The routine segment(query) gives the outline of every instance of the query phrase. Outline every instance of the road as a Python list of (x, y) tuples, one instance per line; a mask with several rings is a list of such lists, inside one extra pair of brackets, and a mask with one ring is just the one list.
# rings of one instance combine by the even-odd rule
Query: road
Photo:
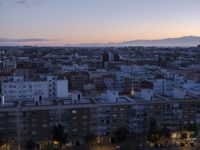
[[(191, 147), (179, 147), (181, 148), (176, 147), (174, 148), (144, 148), (141, 150), (200, 150), (199, 148)], [(97, 147), (93, 147), (92, 150), (114, 150), (116, 149), (112, 146), (104, 146), (100, 147), (98, 145)]]
[(191, 147), (177, 147), (173, 148), (144, 148), (141, 150), (200, 150), (199, 148)]
[(100, 146), (102, 147), (98, 146), (94, 146), (96, 147), (92, 147), (91, 150), (115, 150), (115, 147), (113, 146)]

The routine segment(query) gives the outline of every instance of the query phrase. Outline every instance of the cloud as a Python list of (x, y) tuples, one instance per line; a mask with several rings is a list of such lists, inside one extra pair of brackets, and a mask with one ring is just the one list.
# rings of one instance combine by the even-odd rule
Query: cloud
[(42, 4), (44, 0), (16, 0), (15, 2), (20, 5), (26, 5), (30, 6), (34, 5), (38, 5)]
[[(33, 6), (42, 4), (45, 0), (10, 0), (10, 1), (19, 5)], [(7, 2), (9, 1), (7, 0), (0, 0), (0, 5), (2, 5), (6, 3)]]
[(51, 39), (37, 38), (31, 38), (17, 39), (2, 38), (0, 38), (0, 43), (27, 43), (31, 42), (29, 43), (40, 42), (44, 42), (55, 41), (59, 41), (56, 39)]
[(29, 3), (25, 0), (17, 0), (16, 3), (22, 5)]

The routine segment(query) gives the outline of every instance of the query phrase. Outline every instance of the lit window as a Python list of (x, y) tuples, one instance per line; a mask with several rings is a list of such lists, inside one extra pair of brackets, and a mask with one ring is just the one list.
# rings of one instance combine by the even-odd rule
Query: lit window
[(74, 114), (77, 114), (77, 110), (72, 110), (73, 115)]
[(113, 114), (113, 117), (117, 117), (117, 115), (115, 114)]

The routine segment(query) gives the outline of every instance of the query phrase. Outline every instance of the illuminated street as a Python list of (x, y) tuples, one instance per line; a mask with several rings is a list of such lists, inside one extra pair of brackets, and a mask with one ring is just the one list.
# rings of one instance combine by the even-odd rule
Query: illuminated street
[(115, 150), (114, 146), (104, 146), (100, 147), (98, 146), (96, 147), (92, 147), (91, 150)]
[[(185, 146), (187, 147), (180, 147), (168, 148), (170, 147), (162, 148), (142, 148), (142, 150), (199, 150), (199, 147), (191, 147)], [(91, 147), (91, 150), (115, 150), (115, 146), (113, 145), (105, 145), (107, 146), (103, 145), (105, 146), (95, 146)], [(133, 150), (135, 150), (134, 148)]]
[(176, 148), (178, 147), (174, 148), (145, 148), (142, 150), (199, 150), (199, 148), (183, 147), (185, 148), (180, 147), (182, 148)]
[[(175, 147), (177, 148), (144, 148), (141, 150), (199, 150), (199, 148), (191, 148), (189, 147), (179, 148)], [(106, 146), (102, 147), (94, 147), (90, 150), (115, 150), (115, 148), (111, 146)]]

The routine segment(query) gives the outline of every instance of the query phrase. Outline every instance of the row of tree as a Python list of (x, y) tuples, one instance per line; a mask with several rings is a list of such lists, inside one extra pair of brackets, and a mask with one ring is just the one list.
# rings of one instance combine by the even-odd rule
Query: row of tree
[[(163, 137), (170, 138), (171, 136), (171, 131), (169, 128), (165, 127), (160, 130), (159, 130), (155, 119), (152, 118), (150, 121), (148, 129), (147, 138), (148, 141), (152, 143), (158, 142), (157, 141), (161, 138), (159, 137), (165, 136)], [(58, 142), (60, 147), (67, 142), (68, 134), (64, 133), (64, 128), (63, 126), (59, 124), (60, 125), (54, 126), (52, 134), (52, 140)], [(121, 143), (126, 141), (127, 140), (127, 136), (129, 133), (127, 128), (123, 127), (122, 127), (117, 130), (116, 130), (111, 138), (111, 142), (117, 142)], [(190, 131), (192, 137), (196, 137), (198, 134), (198, 130), (195, 124), (190, 124), (186, 130), (189, 131)], [(95, 142), (96, 141), (96, 137), (94, 134), (90, 133), (89, 134), (85, 136), (85, 143), (90, 144)], [(31, 150), (35, 148), (36, 147), (36, 143), (34, 140), (30, 139), (28, 140), (27, 140), (25, 145), (26, 149)], [(5, 139), (3, 134), (0, 134), (0, 146), (2, 146), (5, 142), (4, 138)], [(186, 138), (184, 134), (183, 133), (182, 138)]]
[[(170, 129), (166, 127), (165, 127), (160, 130), (159, 130), (155, 119), (153, 118), (150, 120), (149, 127), (147, 135), (147, 140), (152, 143), (153, 143), (157, 142), (160, 138), (161, 137), (163, 136), (167, 138), (170, 138), (172, 133)], [(198, 134), (198, 129), (196, 125), (194, 124), (189, 124), (189, 125), (186, 129), (185, 127), (185, 131), (189, 131), (191, 134), (190, 133), (191, 138), (193, 138), (197, 136)], [(183, 133), (181, 136), (182, 139), (188, 138), (186, 137), (188, 136)]]
[[(54, 126), (52, 134), (52, 141), (56, 141), (58, 142), (60, 147), (64, 144), (66, 143), (68, 135), (65, 133), (64, 132), (64, 128), (63, 126), (59, 124), (60, 125)], [(35, 149), (36, 145), (36, 142), (34, 140), (30, 139), (26, 141), (25, 147), (27, 150), (31, 150)], [(51, 146), (49, 145), (51, 144), (47, 145), (47, 146)]]

